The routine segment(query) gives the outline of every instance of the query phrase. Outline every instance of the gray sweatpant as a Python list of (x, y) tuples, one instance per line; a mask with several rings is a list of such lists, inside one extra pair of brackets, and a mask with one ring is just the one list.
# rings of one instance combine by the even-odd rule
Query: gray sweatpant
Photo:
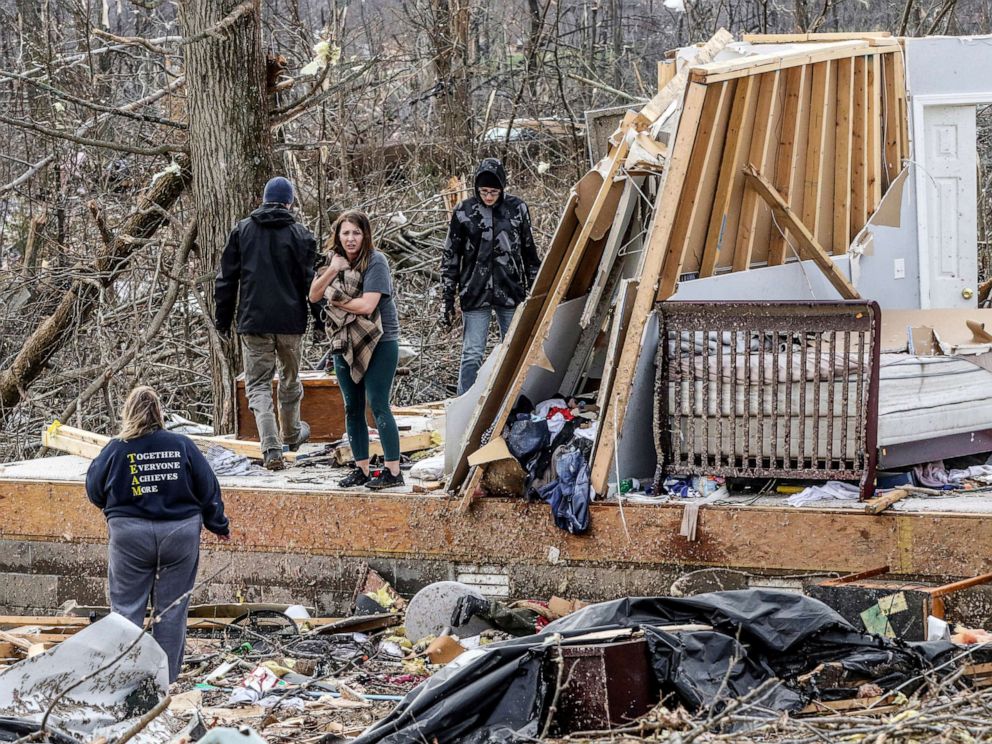
[[(302, 352), (302, 335), (280, 334), (242, 334), (245, 370), (246, 392), (249, 406), (255, 417), (263, 454), (270, 449), (282, 450), (282, 443), (291, 444), (297, 442), (300, 436), (300, 406), (303, 395), (303, 386), (299, 376)], [(277, 424), (272, 401), (272, 381), (278, 368), (279, 378), (278, 396), (279, 412), (279, 427)], [(281, 428), (282, 442), (278, 436)]]
[(184, 651), (188, 607), (197, 572), (202, 519), (199, 515), (184, 520), (162, 521), (125, 517), (115, 517), (108, 520), (109, 539), (109, 587), (111, 608), (138, 626), (144, 626), (146, 608), (151, 594), (154, 617), (160, 619), (152, 626), (152, 635), (166, 653), (169, 661), (170, 682), (175, 681), (180, 673)]

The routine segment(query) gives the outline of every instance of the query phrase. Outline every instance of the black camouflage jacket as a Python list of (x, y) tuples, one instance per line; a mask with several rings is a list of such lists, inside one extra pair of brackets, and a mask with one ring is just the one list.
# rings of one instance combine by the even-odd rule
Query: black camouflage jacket
[[(488, 158), (482, 161), (476, 174), (475, 195), (459, 203), (453, 212), (442, 254), (442, 288), (445, 301), (453, 301), (457, 293), (463, 312), (488, 306), (514, 307), (524, 300), (541, 264), (532, 235), (529, 211), (524, 201), (505, 192), (506, 175), (500, 160)], [(486, 206), (478, 195), (478, 176), (485, 171), (493, 172), (504, 187), (500, 200), (491, 208)]]

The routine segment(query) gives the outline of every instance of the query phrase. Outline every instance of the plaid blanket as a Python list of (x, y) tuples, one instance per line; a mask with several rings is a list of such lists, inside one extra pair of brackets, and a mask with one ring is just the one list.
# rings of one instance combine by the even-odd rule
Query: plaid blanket
[(378, 308), (369, 316), (357, 315), (335, 306), (331, 302), (346, 302), (361, 295), (362, 273), (356, 270), (346, 269), (337, 275), (324, 292), (328, 303), (325, 312), (332, 353), (341, 354), (349, 366), (352, 379), (356, 384), (364, 377), (374, 350), (383, 333)]

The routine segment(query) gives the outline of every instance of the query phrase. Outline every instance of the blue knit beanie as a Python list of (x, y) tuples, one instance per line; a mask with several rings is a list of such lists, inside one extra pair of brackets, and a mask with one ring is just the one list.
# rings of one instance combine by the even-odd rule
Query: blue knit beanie
[(292, 204), (294, 197), (294, 186), (286, 177), (278, 176), (269, 180), (264, 187), (263, 198), (263, 202), (268, 203), (286, 204), (287, 205)]

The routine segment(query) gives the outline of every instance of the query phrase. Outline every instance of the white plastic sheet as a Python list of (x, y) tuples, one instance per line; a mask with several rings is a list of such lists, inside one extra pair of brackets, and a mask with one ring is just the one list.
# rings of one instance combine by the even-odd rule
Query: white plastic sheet
[[(127, 719), (125, 700), (136, 689), (148, 683), (161, 699), (166, 696), (168, 687), (168, 661), (165, 653), (154, 639), (119, 614), (112, 613), (44, 653), (22, 661), (0, 672), (0, 709), (4, 714), (40, 722), (54, 699), (65, 690), (86, 677), (92, 676), (68, 692), (55, 707), (48, 721), (51, 726), (87, 739), (120, 734), (136, 721)], [(162, 715), (130, 741), (140, 744), (158, 744), (172, 738)], [(106, 670), (97, 671), (118, 657), (117, 661)]]

